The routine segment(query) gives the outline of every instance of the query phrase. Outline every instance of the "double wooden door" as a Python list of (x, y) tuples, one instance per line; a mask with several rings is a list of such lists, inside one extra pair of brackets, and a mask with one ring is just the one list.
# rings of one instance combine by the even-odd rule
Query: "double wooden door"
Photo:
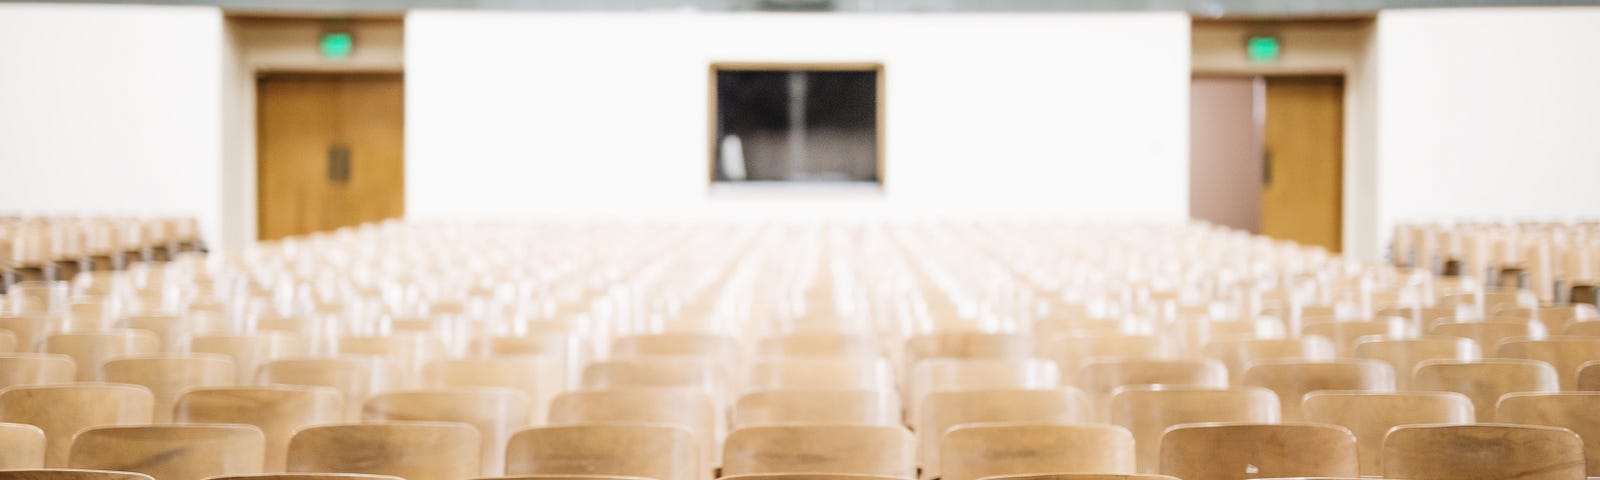
[(373, 221), (401, 217), (404, 213), (404, 163), (403, 146), (404, 112), (403, 77), (399, 74), (266, 74), (257, 80), (257, 179), (258, 239), (265, 240), (335, 229)]

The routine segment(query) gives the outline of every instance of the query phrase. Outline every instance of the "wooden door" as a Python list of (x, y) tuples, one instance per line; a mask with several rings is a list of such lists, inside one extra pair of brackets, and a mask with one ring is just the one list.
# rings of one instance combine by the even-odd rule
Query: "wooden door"
[(257, 88), (258, 239), (266, 240), (327, 230), (403, 216), (403, 80), (400, 74), (270, 74), (259, 78)]
[(1342, 235), (1343, 81), (1341, 77), (1268, 77), (1266, 81), (1265, 116), (1263, 135), (1265, 153), (1261, 199), (1261, 232), (1271, 237), (1324, 247), (1334, 252), (1340, 251)]

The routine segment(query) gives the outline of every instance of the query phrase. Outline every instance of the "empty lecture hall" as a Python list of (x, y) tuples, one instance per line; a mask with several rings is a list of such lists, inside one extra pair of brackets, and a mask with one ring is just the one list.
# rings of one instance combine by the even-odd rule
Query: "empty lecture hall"
[(0, 480), (1217, 480), (1260, 479), (1600, 480), (1600, 0), (0, 0)]

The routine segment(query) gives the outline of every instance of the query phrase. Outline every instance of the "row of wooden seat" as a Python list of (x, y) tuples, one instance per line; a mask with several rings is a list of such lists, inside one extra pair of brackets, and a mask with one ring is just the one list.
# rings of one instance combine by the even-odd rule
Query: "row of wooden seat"
[(120, 270), (135, 262), (170, 260), (181, 253), (205, 249), (199, 235), (197, 220), (192, 218), (72, 217), (0, 217), (0, 294), (19, 281), (73, 280), (80, 272)]
[[(1124, 473), (1156, 471), (1182, 479), (1261, 478), (1279, 476), (1355, 477), (1366, 468), (1362, 456), (1375, 449), (1358, 446), (1358, 437), (1342, 425), (1314, 423), (1180, 423), (1164, 429), (1156, 457), (1148, 460), (1127, 429), (1109, 425), (1018, 422), (968, 423), (948, 430), (941, 444), (941, 468), (922, 477), (966, 480), (1039, 471)], [(1382, 474), (1391, 478), (1584, 478), (1583, 442), (1567, 429), (1521, 425), (1436, 423), (1398, 425), (1388, 431), (1381, 443)], [(354, 472), (423, 480), (467, 479), (480, 476), (479, 433), (466, 424), (430, 422), (317, 425), (299, 430), (288, 445), (287, 472)], [(527, 428), (512, 434), (505, 450), (506, 473), (555, 475), (596, 473), (668, 480), (706, 480), (714, 477), (694, 451), (697, 442), (686, 428), (665, 424), (613, 423)], [(74, 438), (66, 467), (137, 472), (159, 478), (194, 480), (221, 475), (248, 475), (262, 472), (263, 433), (253, 426), (229, 424), (97, 427), (84, 430)], [(900, 427), (857, 425), (786, 425), (736, 430), (723, 453), (718, 474), (737, 475), (806, 472), (913, 478), (911, 435)], [(2, 458), (8, 468), (38, 468), (28, 460), (44, 455), (45, 436), (29, 425), (0, 424), (0, 432), (9, 447)], [(1441, 457), (1440, 450), (1461, 453)]]
[[(1130, 476), (1217, 466), (1217, 477), (1382, 474), (1428, 477), (1386, 459), (1383, 435), (1393, 426), (1473, 423), (1524, 392), (1576, 391), (1591, 354), (1581, 329), (1598, 317), (1591, 305), (1542, 306), (1530, 291), (1360, 262), (1204, 227), (1061, 226), (1048, 224), (537, 226), (389, 223), (202, 257), (80, 275), (71, 284), (38, 284), (0, 301), (0, 327), (16, 335), (16, 361), (53, 362), (72, 379), (145, 392), (147, 417), (123, 423), (66, 425), (45, 438), (70, 465), (73, 433), (116, 426), (250, 425), (260, 434), (262, 471), (293, 463), (292, 443), (321, 426), (361, 427), (328, 437), (345, 453), (328, 462), (364, 458), (349, 452), (388, 449), (385, 440), (352, 432), (394, 422), (447, 422), (478, 434), (471, 448), (428, 449), (471, 459), (475, 476), (519, 471), (517, 455), (559, 455), (573, 441), (515, 450), (517, 435), (628, 424), (664, 424), (681, 456), (641, 453), (561, 457), (579, 474), (656, 462), (687, 468), (689, 478), (666, 469), (645, 475), (658, 480), (725, 476), (768, 465), (773, 472), (820, 468), (783, 460), (857, 457), (875, 452), (859, 443), (874, 437), (877, 444), (899, 443), (881, 469), (856, 474), (970, 478), (991, 475), (1094, 470)], [(1164, 440), (1174, 426), (1289, 428), (1293, 438), (1335, 438), (1313, 432), (1346, 429), (1354, 448), (1335, 440), (1293, 452), (1354, 466), (1279, 470), (1267, 457), (1266, 440), (1199, 456)], [(1388, 419), (1313, 418), (1312, 400), (1358, 389), (1360, 398), (1410, 398), (1426, 370), (1442, 380), (1429, 392), (1466, 405), (1440, 421), (1424, 415)], [(1125, 453), (1086, 456), (1082, 465), (983, 467), (984, 445), (1009, 445), (988, 458), (1029, 458), (1016, 452), (1039, 451), (1046, 462), (1079, 461), (1048, 445), (1052, 431), (1093, 433), (1091, 446), (1126, 446)], [(788, 433), (780, 446), (750, 449), (760, 432), (844, 430), (846, 440), (805, 440)], [(1575, 414), (1506, 425), (1518, 433), (1545, 423), (1589, 435), (1591, 421)], [(1534, 365), (1544, 383), (1512, 383), (1486, 364)], [(1458, 454), (1436, 448), (1414, 450), (1442, 465)], [(90, 384), (15, 386), (1, 394)], [(301, 412), (281, 420), (271, 414), (297, 404)], [(1204, 461), (1237, 453), (1242, 464)], [(359, 471), (356, 465), (328, 463), (326, 470)]]
[(1528, 288), (1542, 302), (1596, 303), (1596, 288), (1600, 283), (1600, 223), (1591, 221), (1580, 223), (1527, 222), (1514, 224), (1486, 222), (1426, 223), (1405, 223), (1396, 225), (1390, 249), (1397, 265), (1424, 268), (1443, 275), (1464, 275), (1482, 279), (1491, 284)]

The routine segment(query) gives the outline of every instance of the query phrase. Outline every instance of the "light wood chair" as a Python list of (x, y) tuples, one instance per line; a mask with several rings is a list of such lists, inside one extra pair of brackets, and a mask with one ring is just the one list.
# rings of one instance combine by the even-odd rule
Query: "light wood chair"
[(968, 423), (1003, 422), (1078, 423), (1088, 422), (1088, 408), (1086, 396), (1076, 389), (1064, 388), (1048, 390), (977, 390), (932, 392), (925, 397), (914, 424), (918, 447), (918, 464), (922, 468), (921, 479), (940, 477), (940, 441), (947, 430), (955, 426)]
[(60, 354), (26, 353), (0, 354), (0, 388), (22, 385), (43, 385), (68, 383), (73, 382), (76, 376), (76, 366), (71, 356)]
[(412, 333), (395, 333), (385, 336), (371, 336), (343, 337), (338, 340), (338, 353), (343, 356), (365, 356), (383, 359), (390, 370), (392, 388), (411, 388), (416, 386), (415, 380), (420, 378), (422, 366), (438, 358), (443, 358), (445, 349), (443, 343), (439, 338), (428, 334)]
[(1354, 355), (1354, 347), (1362, 337), (1375, 336), (1379, 338), (1399, 339), (1408, 337), (1407, 327), (1408, 320), (1397, 317), (1379, 317), (1371, 320), (1351, 321), (1309, 321), (1301, 326), (1301, 334), (1309, 336), (1314, 335), (1330, 339), (1335, 345), (1339, 357), (1349, 357)]
[(153, 422), (158, 423), (167, 423), (171, 421), (174, 403), (183, 391), (193, 388), (232, 385), (236, 378), (236, 372), (232, 363), (227, 357), (211, 354), (160, 354), (113, 358), (102, 365), (102, 376), (106, 381), (144, 386), (154, 395)]
[(798, 333), (784, 336), (763, 339), (758, 343), (757, 355), (776, 358), (789, 357), (836, 357), (859, 358), (879, 358), (883, 352), (877, 340), (867, 335), (822, 333)]
[(1577, 390), (1584, 391), (1600, 391), (1600, 360), (1596, 360), (1583, 363), (1579, 368), (1577, 384)]
[(761, 425), (792, 424), (899, 425), (903, 425), (898, 395), (890, 392), (874, 390), (806, 390), (770, 390), (753, 392), (741, 396), (733, 407), (731, 424), (736, 428)]
[(261, 365), (274, 360), (305, 354), (303, 342), (299, 338), (284, 332), (261, 332), (253, 335), (206, 335), (194, 337), (190, 342), (190, 350), (195, 353), (201, 353), (225, 355), (233, 361), (236, 371), (236, 382), (240, 385), (247, 385), (255, 382), (255, 376)]
[(1286, 422), (1302, 422), (1301, 402), (1305, 394), (1320, 390), (1392, 392), (1395, 386), (1394, 373), (1390, 365), (1381, 361), (1361, 359), (1342, 359), (1322, 361), (1292, 360), (1266, 360), (1253, 362), (1244, 375), (1243, 386), (1266, 388), (1277, 394), (1281, 408), (1281, 419)]
[[(2, 315), (0, 319), (0, 328), (12, 333), (16, 340), (14, 353), (31, 353), (42, 352), (44, 348), (44, 342), (50, 331), (54, 328), (57, 318), (45, 315)], [(0, 311), (5, 311), (1, 307)]]
[(416, 421), (465, 423), (474, 427), (480, 435), (482, 475), (492, 476), (501, 474), (504, 462), (505, 445), (512, 432), (529, 424), (527, 405), (531, 402), (523, 392), (508, 388), (455, 388), (386, 392), (368, 399), (363, 410), (363, 421)]
[(1424, 360), (1448, 360), (1471, 361), (1483, 357), (1480, 349), (1472, 340), (1458, 337), (1440, 337), (1434, 336), (1411, 339), (1394, 339), (1368, 338), (1358, 341), (1354, 351), (1356, 357), (1379, 360), (1389, 363), (1394, 369), (1397, 390), (1410, 390), (1415, 367)]
[(786, 425), (782, 426), (760, 426), (737, 429), (730, 433), (723, 448), (721, 470), (724, 475), (797, 472), (863, 474), (909, 478), (915, 475), (915, 444), (912, 434), (900, 426), (864, 425)]
[(1382, 463), (1384, 477), (1423, 480), (1465, 479), (1582, 480), (1586, 478), (1583, 444), (1578, 435), (1567, 429), (1553, 427), (1497, 424), (1477, 424), (1473, 425), (1403, 425), (1395, 427), (1384, 440)]
[(1498, 403), (1496, 421), (1507, 423), (1530, 425), (1541, 425), (1566, 428), (1579, 435), (1583, 441), (1588, 473), (1600, 472), (1600, 392), (1564, 392), (1560, 393), (1510, 393), (1501, 398)]
[(197, 388), (183, 393), (176, 401), (173, 413), (174, 423), (220, 423), (252, 425), (261, 430), (264, 436), (264, 470), (277, 472), (284, 469), (289, 441), (296, 430), (310, 425), (336, 423), (345, 419), (341, 395), (331, 387), (281, 386)]
[(1212, 359), (1175, 359), (1100, 358), (1087, 361), (1079, 370), (1076, 385), (1087, 394), (1091, 402), (1093, 419), (1100, 422), (1108, 421), (1109, 397), (1116, 388), (1134, 385), (1165, 385), (1219, 388), (1225, 388), (1229, 385), (1227, 368), (1219, 361)]
[(720, 433), (717, 426), (717, 409), (711, 397), (701, 391), (690, 389), (634, 388), (630, 389), (599, 389), (570, 391), (557, 396), (550, 408), (549, 425), (567, 425), (597, 423), (657, 423), (681, 426), (691, 432), (696, 441), (701, 465), (714, 465), (719, 452)]
[(994, 476), (981, 478), (978, 480), (1180, 480), (1175, 477), (1155, 474), (1112, 474), (1090, 473), (1047, 473), (1043, 474), (1027, 474)]
[(1342, 426), (1350, 430), (1356, 437), (1360, 463), (1359, 474), (1366, 476), (1381, 475), (1383, 470), (1381, 461), (1384, 437), (1395, 426), (1411, 424), (1469, 424), (1473, 422), (1473, 407), (1471, 401), (1459, 393), (1447, 392), (1413, 392), (1391, 393), (1323, 391), (1307, 394), (1303, 402), (1303, 411), (1307, 421)]
[(423, 366), (422, 386), (426, 388), (495, 387), (512, 388), (522, 392), (529, 400), (528, 418), (531, 424), (543, 424), (548, 416), (548, 406), (558, 393), (566, 389), (565, 363), (559, 359), (530, 355), (438, 360)]
[(362, 406), (369, 396), (390, 389), (391, 384), (388, 364), (382, 359), (371, 357), (348, 356), (333, 358), (294, 358), (273, 360), (263, 365), (257, 374), (257, 383), (264, 385), (289, 385), (330, 387), (340, 392), (345, 410), (345, 421), (354, 421), (360, 418)]
[(46, 436), (47, 446), (44, 465), (49, 468), (66, 467), (73, 436), (83, 429), (102, 426), (147, 424), (151, 422), (153, 397), (147, 388), (135, 385), (102, 383), (71, 384), (10, 387), (0, 392), (0, 421), (35, 425), (43, 430)]
[(1574, 322), (1568, 325), (1563, 334), (1566, 336), (1600, 336), (1600, 321), (1589, 320), (1589, 321)]
[(1516, 308), (1502, 308), (1494, 312), (1498, 315), (1526, 319), (1541, 323), (1549, 335), (1561, 334), (1570, 324), (1600, 319), (1600, 313), (1593, 305), (1575, 304), (1573, 305), (1553, 305), (1530, 308), (1526, 307)]
[(14, 353), (18, 352), (19, 344), (20, 343), (17, 335), (9, 330), (4, 329), (0, 329), (0, 353)]
[(706, 480), (711, 477), (709, 468), (702, 467), (698, 441), (689, 430), (675, 425), (663, 424), (615, 423), (527, 428), (514, 434), (508, 443), (506, 455), (506, 472), (511, 475), (556, 475), (589, 474), (635, 476), (658, 480)]
[(1109, 422), (1126, 428), (1135, 436), (1138, 471), (1142, 473), (1156, 473), (1159, 468), (1159, 445), (1162, 433), (1169, 427), (1184, 423), (1236, 422), (1275, 423), (1279, 421), (1280, 409), (1276, 395), (1272, 391), (1259, 388), (1213, 389), (1189, 387), (1168, 387), (1135, 386), (1121, 388), (1112, 395)]
[(758, 361), (750, 367), (746, 386), (750, 391), (767, 390), (808, 389), (873, 390), (894, 391), (895, 381), (891, 366), (886, 359), (861, 357), (857, 358), (783, 358)]
[(699, 389), (720, 399), (726, 392), (726, 385), (719, 365), (708, 359), (691, 357), (643, 357), (592, 362), (583, 369), (580, 385), (584, 388), (596, 389), (613, 388), (686, 388)]
[(1060, 386), (1061, 376), (1055, 364), (1047, 360), (1031, 358), (1020, 359), (1000, 358), (929, 358), (915, 364), (906, 388), (910, 403), (906, 404), (908, 418), (915, 418), (919, 400), (929, 393), (937, 391), (1012, 389), (1046, 389)]
[(57, 468), (45, 468), (41, 469), (28, 469), (0, 470), (0, 480), (155, 480), (150, 476), (145, 474), (133, 472), (92, 470)]
[(404, 480), (399, 477), (388, 475), (358, 474), (349, 473), (266, 473), (262, 474), (240, 475), (227, 475), (211, 477), (204, 480)]
[(1275, 477), (1354, 477), (1358, 475), (1357, 440), (1350, 431), (1341, 426), (1309, 423), (1275, 424), (1243, 423), (1180, 424), (1168, 430), (1160, 440), (1160, 473), (1188, 480), (1227, 480)]
[(409, 480), (457, 480), (477, 476), (480, 471), (479, 460), (480, 456), (479, 435), (470, 425), (456, 423), (417, 422), (394, 422), (378, 424), (342, 424), (310, 426), (295, 432), (287, 451), (287, 472), (326, 472), (359, 473), (396, 476)]
[(209, 424), (203, 425), (115, 426), (89, 428), (77, 434), (72, 444), (69, 466), (75, 468), (136, 472), (147, 474), (158, 480), (200, 480), (213, 476), (263, 473), (264, 439), (260, 430), (247, 425)]
[(1500, 357), (1543, 361), (1552, 365), (1556, 370), (1561, 389), (1565, 391), (1576, 390), (1578, 369), (1586, 362), (1600, 359), (1600, 337), (1572, 337), (1561, 336), (1542, 339), (1512, 338), (1501, 342), (1498, 351)]
[(910, 336), (906, 341), (904, 353), (905, 359), (904, 367), (908, 370), (922, 360), (930, 358), (1030, 358), (1034, 356), (1035, 344), (1033, 337), (1020, 334), (980, 332), (974, 331), (945, 331)]
[(1319, 361), (1324, 360), (1332, 360), (1337, 354), (1334, 346), (1330, 339), (1314, 336), (1276, 339), (1237, 338), (1214, 340), (1205, 346), (1204, 351), (1205, 356), (1222, 362), (1228, 369), (1233, 386), (1244, 386), (1244, 373), (1251, 363), (1256, 361), (1289, 359)]
[(122, 318), (112, 325), (116, 329), (134, 329), (152, 332), (158, 336), (163, 353), (186, 353), (192, 339), (196, 334), (215, 333), (226, 329), (226, 325), (213, 321), (208, 322), (204, 316), (192, 317), (173, 315), (135, 315)]
[(37, 426), (18, 423), (0, 423), (0, 450), (0, 470), (9, 469), (32, 469), (43, 468), (47, 443), (45, 432)]
[(1135, 452), (1133, 435), (1124, 428), (1108, 425), (1089, 424), (1071, 425), (1042, 423), (999, 422), (961, 424), (948, 430), (940, 444), (941, 479), (946, 480), (975, 480), (986, 477), (1031, 472), (1073, 472), (1132, 473), (1135, 468)]
[(610, 354), (615, 358), (646, 357), (693, 357), (710, 359), (720, 363), (726, 362), (737, 364), (743, 358), (737, 342), (732, 338), (720, 335), (695, 333), (662, 333), (624, 336), (612, 339)]
[(1169, 359), (1178, 357), (1177, 344), (1164, 337), (1151, 335), (1118, 335), (1116, 336), (1073, 336), (1056, 338), (1050, 341), (1047, 351), (1043, 353), (1056, 362), (1061, 372), (1077, 372), (1085, 362), (1097, 357), (1116, 358)]
[(1501, 317), (1483, 321), (1447, 322), (1435, 323), (1429, 330), (1429, 335), (1444, 336), (1450, 336), (1470, 339), (1477, 343), (1486, 353), (1492, 351), (1502, 340), (1518, 337), (1540, 337), (1544, 336), (1543, 328), (1536, 328), (1534, 323), (1526, 321), (1517, 321)]
[(1495, 405), (1502, 395), (1514, 392), (1554, 392), (1560, 390), (1558, 377), (1553, 367), (1543, 361), (1512, 359), (1485, 359), (1477, 361), (1432, 360), (1423, 362), (1416, 369), (1414, 387), (1419, 390), (1456, 392), (1464, 395), (1472, 401), (1477, 422), (1496, 422)]
[(531, 474), (529, 475), (518, 475), (491, 477), (480, 477), (469, 480), (651, 480), (644, 477), (617, 475), (577, 474), (555, 474), (547, 475)]
[(716, 480), (907, 480), (906, 477), (875, 475), (828, 473), (811, 473), (781, 473), (759, 474), (729, 475), (720, 477)]
[(76, 380), (81, 381), (103, 381), (100, 366), (108, 359), (125, 356), (154, 354), (160, 352), (160, 343), (156, 334), (142, 330), (131, 330), (124, 329), (92, 332), (62, 333), (50, 335), (45, 339), (45, 352), (71, 355), (77, 368)]

